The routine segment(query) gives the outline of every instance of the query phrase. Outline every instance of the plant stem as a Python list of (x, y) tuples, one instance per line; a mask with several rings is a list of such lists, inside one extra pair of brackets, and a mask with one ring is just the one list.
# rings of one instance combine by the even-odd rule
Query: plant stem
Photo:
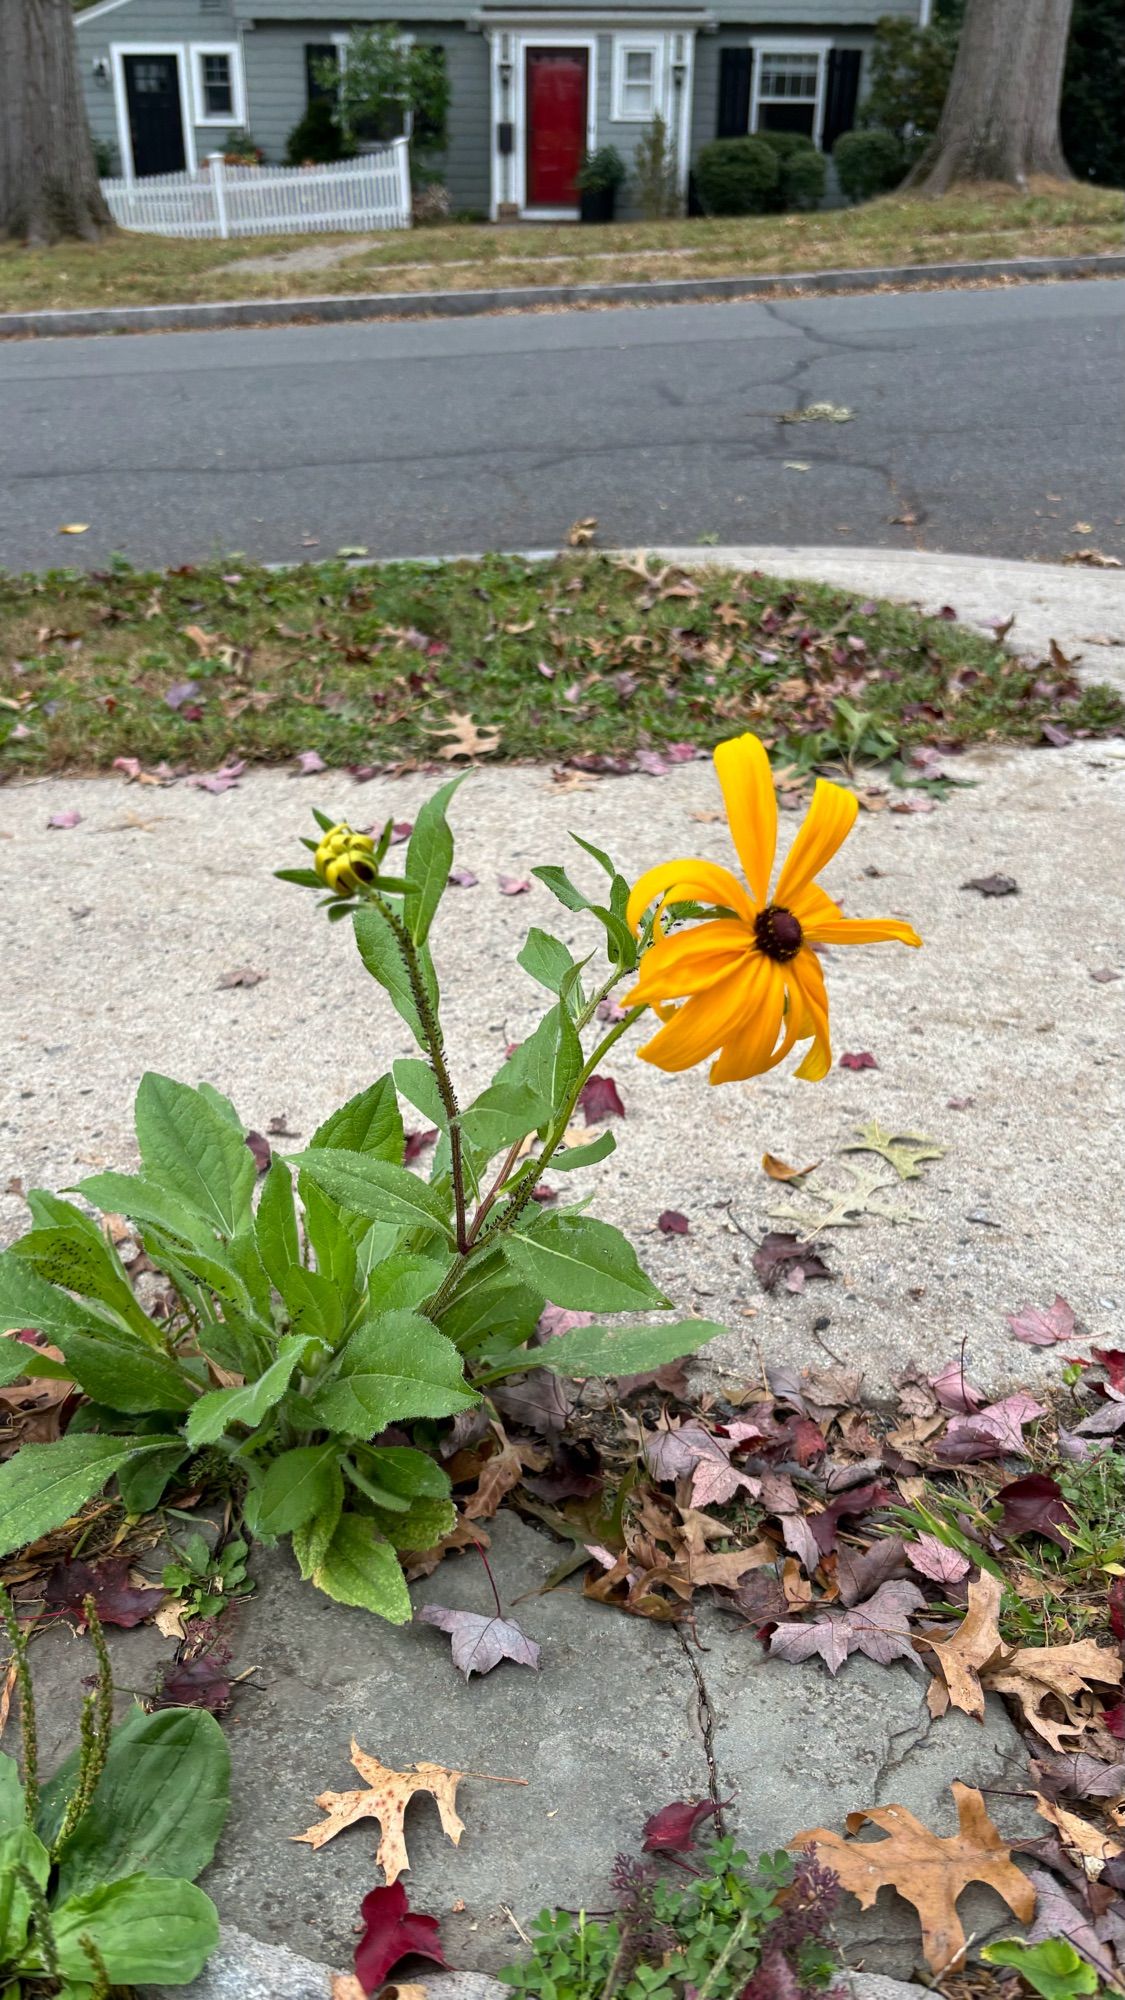
[(466, 1250), (471, 1248), (487, 1215), (494, 1204), (515, 1164), (524, 1140), (522, 1136), (513, 1143), (493, 1184), (483, 1199), (469, 1228), (466, 1241)]
[(446, 1063), (440, 1023), (431, 1003), (413, 940), (404, 922), (382, 897), (372, 893), (370, 898), (392, 929), (406, 970), (432, 1070), (448, 1123), (451, 1170), (455, 1209), (456, 1240), (458, 1252), (463, 1255), (467, 1252), (465, 1187), (459, 1104)]
[(503, 1617), (502, 1605), (493, 1573), (484, 1548), (482, 1544), (474, 1540), (474, 1544), (484, 1564), (492, 1590), (496, 1608), (496, 1614), (499, 1619)]
[(725, 1947), (711, 1966), (703, 1985), (699, 1990), (696, 2000), (709, 2000), (709, 1996), (714, 1989), (720, 1976), (754, 1920), (754, 1913), (748, 1910), (744, 1914), (729, 1938)]

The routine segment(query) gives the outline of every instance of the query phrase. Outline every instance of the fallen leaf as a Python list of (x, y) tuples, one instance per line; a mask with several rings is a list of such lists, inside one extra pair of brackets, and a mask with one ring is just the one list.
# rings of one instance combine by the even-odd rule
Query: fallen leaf
[(162, 1683), (153, 1703), (154, 1708), (197, 1707), (217, 1716), (229, 1706), (232, 1685), (227, 1661), (216, 1654), (204, 1654), (164, 1669)]
[(818, 1653), (834, 1677), (850, 1653), (857, 1650), (883, 1666), (898, 1658), (916, 1659), (909, 1628), (910, 1613), (924, 1607), (925, 1599), (920, 1589), (908, 1582), (886, 1582), (865, 1602), (838, 1612), (827, 1610), (810, 1623), (781, 1624), (770, 1637), (769, 1654), (791, 1662), (801, 1662)]
[(1092, 981), (1099, 984), (1105, 984), (1121, 980), (1125, 975), (1118, 971), (1108, 967), (1091, 968), (1089, 974)]
[(971, 1883), (983, 1882), (999, 1894), (1020, 1922), (1029, 1922), (1037, 1903), (1032, 1883), (1013, 1862), (998, 1830), (989, 1817), (980, 1792), (955, 1780), (951, 1787), (958, 1813), (959, 1829), (955, 1836), (938, 1836), (897, 1803), (850, 1813), (846, 1821), (849, 1837), (869, 1823), (889, 1836), (881, 1841), (854, 1840), (821, 1827), (799, 1835), (789, 1843), (791, 1848), (815, 1846), (819, 1857), (839, 1878), (841, 1884), (866, 1910), (873, 1905), (880, 1890), (889, 1886), (915, 1907), (921, 1921), (923, 1954), (932, 1973), (939, 1974), (960, 1959), (967, 1942), (956, 1908), (958, 1895)]
[(447, 878), (448, 885), (463, 888), (470, 888), (478, 885), (479, 877), (471, 870), (467, 868), (456, 868), (451, 870)]
[(71, 523), (60, 526), (57, 532), (61, 535), (80, 535), (88, 532), (89, 524), (79, 523)]
[(1046, 1347), (1073, 1340), (1076, 1315), (1066, 1300), (1057, 1294), (1051, 1307), (1042, 1308), (1026, 1305), (1013, 1314), (1005, 1316), (1015, 1339), (1031, 1346)]
[(1041, 1751), (1032, 1762), (1032, 1771), (1040, 1791), (1049, 1796), (1064, 1796), (1080, 1800), (1103, 1799), (1114, 1801), (1125, 1797), (1125, 1762), (1108, 1763), (1086, 1753), (1053, 1754)]
[(813, 1172), (820, 1163), (818, 1160), (803, 1168), (793, 1167), (768, 1152), (762, 1156), (761, 1166), (771, 1180), (784, 1183), (801, 1181), (805, 1176)]
[(336, 551), (339, 558), (347, 560), (355, 560), (365, 558), (368, 554), (368, 548), (364, 545), (343, 545)]
[(502, 874), (498, 878), (498, 885), (500, 893), (507, 897), (518, 896), (529, 892), (532, 886), (529, 878), (518, 878)]
[(657, 1228), (663, 1235), (687, 1235), (689, 1231), (689, 1222), (687, 1217), (680, 1212), (669, 1209), (662, 1211), (657, 1220)]
[(166, 705), (175, 711), (181, 708), (200, 694), (199, 684), (191, 679), (175, 683), (166, 690), (163, 698)]
[(735, 1468), (730, 1461), (736, 1445), (735, 1440), (717, 1438), (693, 1418), (677, 1428), (668, 1427), (642, 1434), (642, 1442), (649, 1467), (656, 1479), (670, 1482), (690, 1476), (692, 1506), (699, 1509), (715, 1504), (723, 1504), (741, 1490), (756, 1498), (760, 1490), (760, 1482)]
[(351, 1761), (368, 1788), (341, 1793), (327, 1791), (317, 1797), (316, 1803), (328, 1817), (292, 1839), (318, 1850), (339, 1833), (364, 1818), (373, 1817), (380, 1823), (381, 1837), (376, 1858), (390, 1887), (410, 1865), (405, 1839), (404, 1820), (407, 1807), (416, 1793), (430, 1793), (436, 1801), (443, 1832), (457, 1846), (465, 1827), (455, 1809), (456, 1789), (464, 1773), (429, 1763), (415, 1763), (410, 1771), (394, 1771), (363, 1751), (353, 1737), (351, 1744)]
[(268, 1140), (263, 1134), (251, 1129), (246, 1135), (245, 1142), (253, 1155), (259, 1175), (267, 1172), (272, 1162), (272, 1150)]
[(843, 1153), (872, 1152), (886, 1160), (894, 1169), (899, 1178), (905, 1180), (922, 1178), (921, 1169), (925, 1162), (943, 1157), (947, 1149), (921, 1134), (886, 1132), (876, 1120), (856, 1128), (857, 1138), (854, 1142), (840, 1149)]
[(1066, 1645), (1016, 1649), (1000, 1668), (989, 1670), (988, 1685), (997, 1692), (1009, 1695), (1019, 1704), (1025, 1723), (1057, 1753), (1080, 1748), (1085, 1733), (1100, 1720), (1114, 1734), (1110, 1710), (1100, 1711), (1092, 1693), (1092, 1685), (1120, 1686), (1125, 1670), (1118, 1650), (1088, 1639)]
[(594, 1073), (587, 1081), (580, 1092), (576, 1104), (576, 1109), (582, 1110), (587, 1127), (607, 1117), (614, 1116), (625, 1117), (626, 1111), (615, 1081), (610, 1076)]
[(1074, 1517), (1056, 1480), (1045, 1474), (1030, 1474), (1007, 1484), (996, 1493), (995, 1499), (1004, 1508), (999, 1531), (1010, 1539), (1025, 1533), (1039, 1533), (1054, 1542), (1068, 1555), (1074, 1546), (1073, 1535), (1066, 1534), (1066, 1528), (1074, 1528)]
[(961, 890), (974, 890), (986, 898), (999, 898), (1019, 893), (1019, 887), (1014, 878), (1000, 872), (977, 878), (971, 878), (961, 884)]
[(79, 1561), (61, 1564), (49, 1575), (44, 1594), (45, 1608), (50, 1613), (76, 1615), (79, 1631), (85, 1630), (84, 1599), (92, 1596), (100, 1623), (130, 1629), (150, 1619), (165, 1596), (164, 1588), (132, 1580), (130, 1563), (126, 1557), (109, 1557), (95, 1563)]
[(447, 761), (461, 756), (475, 757), (488, 755), (496, 751), (501, 741), (501, 731), (476, 725), (471, 713), (451, 710), (444, 725), (429, 728), (426, 732), (438, 736), (449, 736), (452, 740), (439, 748), (436, 754)]
[(944, 1679), (949, 1699), (955, 1707), (982, 1721), (984, 1714), (984, 1695), (979, 1676), (981, 1672), (1000, 1658), (1004, 1650), (997, 1623), (1003, 1591), (1000, 1581), (989, 1572), (983, 1571), (968, 1584), (968, 1610), (962, 1622), (949, 1639), (927, 1641)]
[[(367, 2000), (367, 1996), (357, 1977), (353, 1974), (331, 1974), (329, 2000)], [(315, 546), (318, 544), (305, 542), (304, 546)]]
[(186, 777), (184, 782), (187, 787), (200, 789), (217, 794), (222, 793), (237, 785), (246, 768), (245, 760), (237, 760), (221, 767), (213, 773), (191, 774)]
[(305, 776), (318, 774), (327, 768), (325, 762), (316, 750), (306, 750), (296, 754), (296, 762), (299, 775)]
[(1085, 535), (1093, 532), (1093, 523), (1082, 521), (1077, 521), (1068, 532)]
[[(904, 1575), (906, 1548), (901, 1536), (891, 1535), (876, 1542), (864, 1551), (842, 1544), (837, 1553), (836, 1581), (842, 1602), (849, 1607), (874, 1594), (883, 1582), (900, 1579)], [(766, 1483), (763, 1479), (763, 1501)]]
[(1036, 1794), (1036, 1811), (1059, 1831), (1067, 1855), (1088, 1879), (1097, 1880), (1102, 1873), (1106, 1863), (1117, 1858), (1123, 1851), (1120, 1843), (1085, 1819), (1054, 1801)]
[(593, 542), (598, 524), (597, 517), (582, 517), (573, 522), (566, 535), (567, 545), (575, 548), (588, 546)]
[(365, 1995), (378, 1993), (392, 1968), (407, 1956), (422, 1957), (445, 1968), (447, 1964), (441, 1944), (438, 1919), (410, 1911), (405, 1889), (397, 1882), (376, 1888), (363, 1899), (360, 1912), (364, 1933), (355, 1950), (356, 1974)]
[(879, 1065), (874, 1055), (869, 1052), (844, 1052), (839, 1059), (839, 1066), (845, 1069), (855, 1071), (878, 1069)]
[(1105, 554), (1096, 548), (1090, 547), (1063, 554), (1062, 561), (1067, 564), (1082, 564), (1093, 567), (1121, 569), (1122, 564), (1119, 559)]
[(540, 1646), (522, 1631), (518, 1624), (497, 1614), (489, 1616), (427, 1603), (418, 1612), (419, 1619), (451, 1635), (453, 1663), (467, 1681), (473, 1673), (485, 1675), (504, 1658), (538, 1671), (540, 1662)]
[(216, 983), (218, 989), (222, 990), (240, 987), (250, 988), (262, 982), (268, 975), (248, 966), (238, 966), (222, 973)]
[(49, 817), (47, 823), (48, 829), (61, 830), (71, 829), (82, 821), (82, 815), (74, 808), (56, 813)]
[(1027, 1456), (1027, 1447), (1022, 1435), (1023, 1426), (1045, 1415), (1045, 1408), (1024, 1392), (1019, 1392), (976, 1411), (972, 1416), (953, 1416), (946, 1434), (935, 1446), (935, 1455), (946, 1463), (965, 1463), (1012, 1454)]
[(934, 1376), (928, 1379), (944, 1409), (964, 1414), (976, 1412), (985, 1402), (984, 1392), (967, 1375), (963, 1358), (959, 1358), (949, 1362)]
[(693, 1848), (695, 1831), (705, 1819), (715, 1819), (716, 1809), (715, 1803), (709, 1799), (698, 1801), (676, 1801), (651, 1815), (644, 1823), (642, 1851), (648, 1853), (684, 1853)]
[(788, 1290), (801, 1291), (808, 1280), (829, 1279), (833, 1276), (817, 1252), (791, 1232), (769, 1231), (755, 1251), (752, 1260), (755, 1271), (765, 1291), (773, 1291), (783, 1277)]
[(404, 1143), (403, 1164), (407, 1166), (412, 1165), (426, 1149), (436, 1144), (440, 1135), (437, 1128), (430, 1128), (404, 1134)]
[(945, 1583), (955, 1583), (964, 1579), (971, 1567), (968, 1559), (958, 1551), (947, 1546), (932, 1534), (920, 1534), (916, 1540), (906, 1545), (906, 1557), (914, 1569), (934, 1581)]

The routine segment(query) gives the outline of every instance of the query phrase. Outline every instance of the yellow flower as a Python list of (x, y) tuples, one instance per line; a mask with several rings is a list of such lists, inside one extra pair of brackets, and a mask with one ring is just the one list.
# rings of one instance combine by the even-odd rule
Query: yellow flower
[[(854, 793), (818, 779), (810, 807), (770, 895), (777, 831), (777, 803), (767, 753), (757, 737), (747, 734), (718, 745), (714, 757), (732, 837), (748, 887), (726, 868), (704, 860), (676, 859), (648, 870), (636, 884), (628, 901), (628, 922), (635, 931), (652, 902), (659, 897), (654, 940), (641, 959), (639, 982), (624, 1004), (650, 1004), (665, 1024), (638, 1054), (664, 1071), (683, 1070), (718, 1052), (709, 1074), (712, 1083), (742, 1080), (776, 1066), (798, 1041), (812, 1040), (796, 1075), (809, 1081), (822, 1079), (831, 1065), (827, 992), (814, 944), (839, 945), (895, 940), (917, 947), (922, 941), (909, 925), (895, 920), (849, 920), (813, 879), (847, 838), (858, 809)], [(663, 934), (662, 917), (669, 904), (702, 902), (725, 912), (670, 937)]]
[(362, 884), (374, 881), (377, 871), (374, 859), (375, 846), (370, 836), (355, 831), (345, 823), (338, 823), (325, 832), (315, 851), (314, 864), (317, 873), (330, 889), (341, 895), (353, 894)]

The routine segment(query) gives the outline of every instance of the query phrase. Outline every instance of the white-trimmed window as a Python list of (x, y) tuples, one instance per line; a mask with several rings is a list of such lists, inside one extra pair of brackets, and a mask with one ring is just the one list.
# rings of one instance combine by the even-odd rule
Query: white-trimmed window
[(661, 106), (663, 42), (655, 39), (640, 40), (620, 37), (614, 39), (613, 74), (613, 122), (650, 122)]
[(750, 130), (801, 133), (818, 142), (822, 117), (826, 50), (821, 45), (780, 47), (757, 44), (755, 50), (754, 104)]
[(238, 44), (194, 44), (191, 51), (195, 116), (195, 125), (202, 127), (221, 127), (227, 130), (246, 126), (245, 96)]

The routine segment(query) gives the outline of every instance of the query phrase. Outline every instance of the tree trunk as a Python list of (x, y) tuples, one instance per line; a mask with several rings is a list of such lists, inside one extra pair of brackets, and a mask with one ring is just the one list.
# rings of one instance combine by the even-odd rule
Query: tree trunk
[(72, 0), (0, 0), (0, 237), (16, 237), (37, 245), (65, 236), (93, 240), (113, 224), (100, 187), (79, 80)]
[(1059, 133), (1059, 103), (1073, 0), (968, 0), (954, 68), (937, 135), (904, 184), (925, 193), (942, 194), (957, 181), (1003, 182), (1023, 188), (1031, 175), (1070, 178)]

